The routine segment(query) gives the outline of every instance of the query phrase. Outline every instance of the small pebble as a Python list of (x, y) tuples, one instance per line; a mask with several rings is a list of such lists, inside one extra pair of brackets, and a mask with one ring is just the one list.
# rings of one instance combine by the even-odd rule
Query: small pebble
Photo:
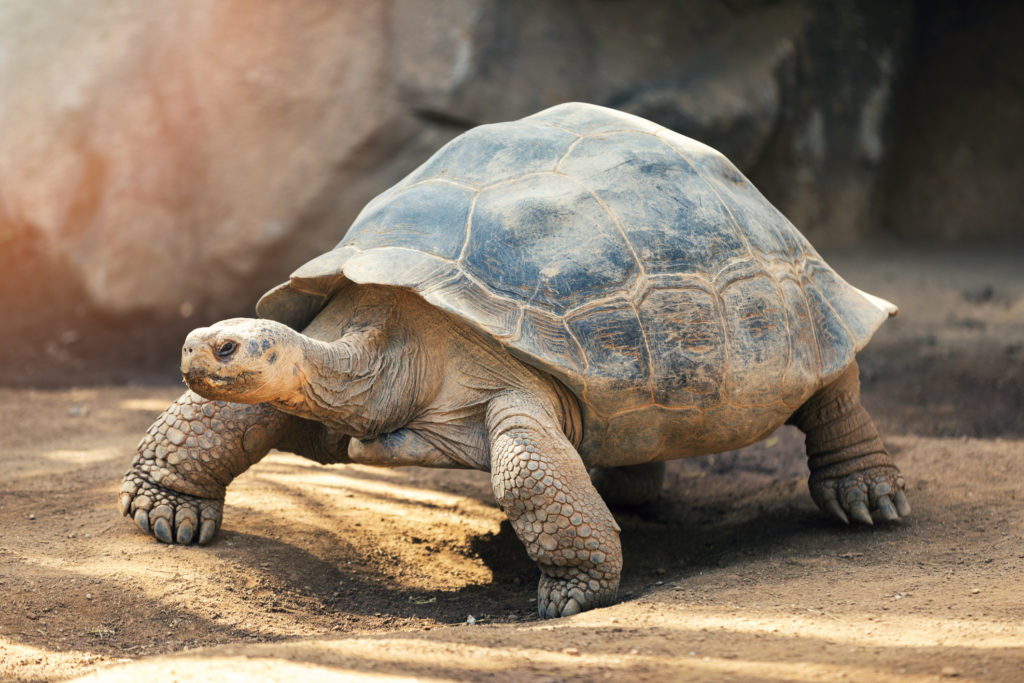
[(466, 622), (469, 625), (473, 625), (477, 623), (477, 619), (472, 615), (468, 615)]
[(29, 514), (28, 517), (29, 520), (35, 520), (36, 518), (37, 517), (33, 514)]
[(93, 598), (93, 595), (90, 593), (86, 593), (85, 598), (85, 599), (90, 600), (94, 599)]
[(981, 592), (980, 589), (976, 588), (974, 588), (971, 590), (971, 594), (978, 594)]
[(562, 649), (562, 653), (567, 655), (576, 656), (580, 654), (579, 649), (574, 647), (567, 647)]
[(941, 675), (944, 677), (957, 677), (961, 674), (958, 670), (950, 666), (946, 666), (941, 669)]

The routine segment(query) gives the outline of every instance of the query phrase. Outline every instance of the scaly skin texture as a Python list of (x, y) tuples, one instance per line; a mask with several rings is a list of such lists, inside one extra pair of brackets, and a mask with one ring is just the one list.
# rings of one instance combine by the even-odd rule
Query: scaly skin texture
[(154, 422), (140, 443), (130, 471), (126, 473), (121, 487), (120, 502), (122, 513), (131, 516), (142, 530), (167, 543), (210, 543), (221, 524), (226, 485), (266, 454), (290, 418), (279, 412), (259, 405), (241, 405), (207, 400), (188, 390)]
[(247, 405), (208, 400), (188, 390), (154, 422), (140, 443), (131, 469), (125, 474), (120, 492), (120, 507), (123, 514), (131, 517), (143, 531), (166, 543), (211, 543), (221, 523), (226, 485), (276, 447), (297, 451), (321, 462), (338, 462), (348, 442), (331, 439), (321, 426), (312, 424), (263, 404)]
[(613, 602), (618, 587), (622, 564), (619, 527), (591, 482), (578, 454), (553, 417), (542, 411), (532, 398), (511, 394), (494, 398), (488, 408), (487, 421), (491, 444), (491, 482), (496, 499), (542, 574), (538, 588), (538, 612), (545, 618), (565, 616)]
[(892, 521), (909, 514), (910, 506), (904, 493), (905, 481), (882, 442), (870, 417), (860, 402), (859, 369), (855, 361), (837, 380), (812, 396), (788, 421), (805, 432), (810, 471), (809, 486), (813, 500), (820, 508), (846, 523), (851, 519), (868, 525), (873, 524), (872, 511), (882, 520)]

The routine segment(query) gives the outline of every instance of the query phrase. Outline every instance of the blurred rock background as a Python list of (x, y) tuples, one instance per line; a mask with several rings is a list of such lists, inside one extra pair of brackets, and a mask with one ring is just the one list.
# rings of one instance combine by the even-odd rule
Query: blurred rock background
[(452, 137), (477, 124), (517, 118), (563, 101), (584, 100), (639, 114), (723, 150), (819, 248), (895, 244), (1021, 244), (1024, 209), (1024, 4), (1008, 2), (883, 2), (552, 0), (217, 0), (203, 3), (166, 0), (5, 0), (0, 15), (0, 385), (173, 379), (176, 350), (186, 330), (224, 316), (250, 315), (256, 298), (308, 258), (334, 246), (361, 207)]

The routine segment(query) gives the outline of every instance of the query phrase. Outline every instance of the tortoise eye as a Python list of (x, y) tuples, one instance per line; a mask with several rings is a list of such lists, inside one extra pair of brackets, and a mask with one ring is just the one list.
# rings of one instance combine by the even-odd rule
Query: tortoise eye
[(222, 359), (226, 359), (230, 357), (234, 354), (238, 347), (237, 343), (229, 340), (223, 343), (215, 352), (216, 356)]

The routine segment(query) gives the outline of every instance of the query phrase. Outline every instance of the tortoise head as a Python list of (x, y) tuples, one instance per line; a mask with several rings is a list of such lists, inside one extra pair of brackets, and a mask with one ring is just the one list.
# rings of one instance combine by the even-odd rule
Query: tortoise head
[(293, 391), (297, 380), (295, 376), (296, 359), (302, 354), (297, 341), (298, 334), (283, 324), (263, 319), (234, 318), (222, 321), (211, 326), (193, 330), (187, 337), (182, 348), (181, 369), (185, 382), (192, 390), (208, 399), (247, 403), (257, 403), (269, 401)]

